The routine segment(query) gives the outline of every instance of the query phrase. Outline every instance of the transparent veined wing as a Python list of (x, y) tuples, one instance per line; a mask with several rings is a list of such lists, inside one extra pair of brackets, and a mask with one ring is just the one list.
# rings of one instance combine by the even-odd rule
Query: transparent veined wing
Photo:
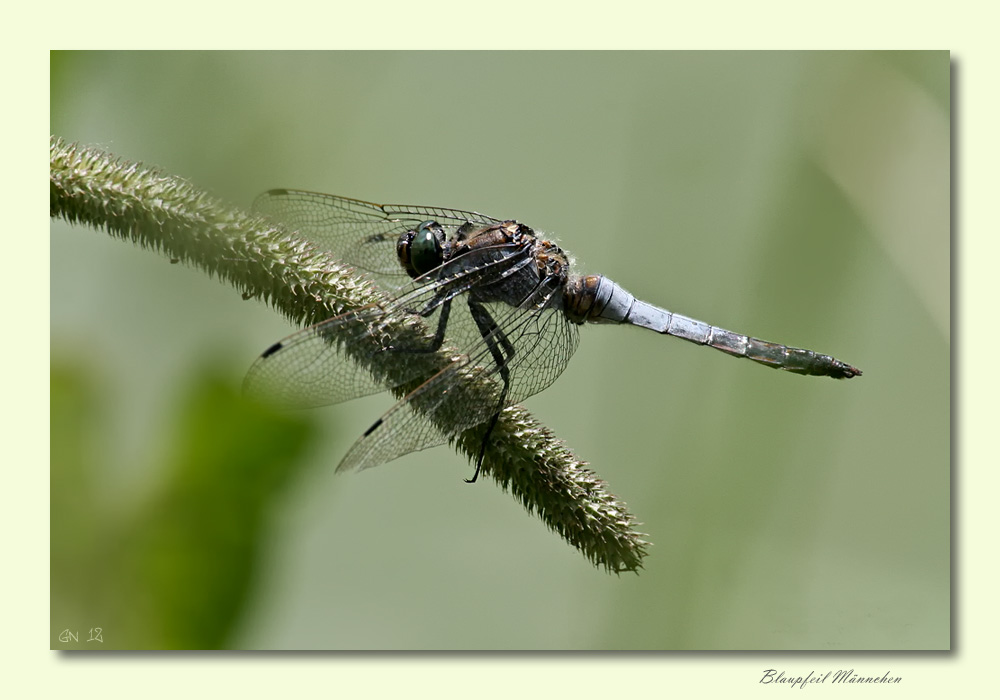
[(445, 208), (410, 205), (384, 205), (333, 195), (289, 189), (273, 189), (259, 196), (252, 205), (254, 210), (299, 231), (304, 237), (344, 262), (369, 274), (386, 288), (397, 288), (409, 281), (397, 258), (396, 245), (399, 235), (429, 220), (436, 221), (443, 227), (448, 238), (452, 237), (460, 227), (467, 223), (490, 225), (500, 223), (499, 219), (477, 213)]

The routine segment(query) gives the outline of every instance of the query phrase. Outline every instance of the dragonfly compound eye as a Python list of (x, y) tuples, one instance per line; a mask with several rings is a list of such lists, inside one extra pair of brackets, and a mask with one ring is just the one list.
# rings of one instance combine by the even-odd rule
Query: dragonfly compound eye
[(410, 276), (415, 277), (422, 275), (441, 265), (443, 261), (443, 247), (445, 240), (445, 234), (441, 225), (434, 221), (425, 221), (414, 230), (408, 232), (401, 237), (397, 249), (400, 261)]

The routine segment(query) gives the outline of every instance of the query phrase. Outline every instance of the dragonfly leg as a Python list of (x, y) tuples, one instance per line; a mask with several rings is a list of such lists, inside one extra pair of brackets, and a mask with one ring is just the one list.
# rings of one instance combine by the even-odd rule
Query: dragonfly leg
[(432, 352), (439, 350), (443, 343), (451, 307), (451, 298), (443, 303), (435, 334), (431, 342), (429, 351)]
[[(466, 483), (475, 483), (480, 472), (486, 449), (491, 434), (505, 405), (509, 391), (510, 381), (510, 375), (509, 364), (515, 353), (515, 349), (489, 313), (481, 304), (470, 299), (469, 304), (471, 314), (495, 362), (503, 383), (503, 387), (483, 438), (473, 477), (469, 479), (465, 479)], [(501, 346), (506, 353), (506, 358), (501, 350)]]
[[(394, 352), (404, 354), (424, 354), (437, 352), (443, 344), (449, 318), (451, 306), (451, 298), (441, 303), (441, 313), (437, 323), (437, 327), (434, 335), (426, 346), (422, 347), (398, 347), (394, 345), (390, 345), (380, 350), (380, 352)], [(434, 306), (429, 308), (425, 313), (419, 314), (425, 316), (429, 315), (438, 307)]]

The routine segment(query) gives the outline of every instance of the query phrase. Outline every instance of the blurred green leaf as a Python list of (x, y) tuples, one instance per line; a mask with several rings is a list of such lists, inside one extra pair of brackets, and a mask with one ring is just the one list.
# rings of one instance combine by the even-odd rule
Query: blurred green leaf
[[(174, 424), (164, 442), (172, 447), (163, 458), (161, 486), (140, 504), (120, 516), (104, 511), (93, 489), (104, 417), (91, 374), (85, 368), (72, 368), (54, 361), (52, 372), (52, 632), (82, 628), (79, 647), (86, 648), (86, 631), (96, 624), (103, 624), (104, 648), (224, 648), (247, 603), (263, 554), (262, 545), (270, 513), (286, 487), (302, 473), (303, 457), (315, 432), (302, 416), (279, 415), (243, 400), (216, 370), (200, 370), (174, 413)], [(52, 644), (57, 648), (73, 648), (75, 644)]]

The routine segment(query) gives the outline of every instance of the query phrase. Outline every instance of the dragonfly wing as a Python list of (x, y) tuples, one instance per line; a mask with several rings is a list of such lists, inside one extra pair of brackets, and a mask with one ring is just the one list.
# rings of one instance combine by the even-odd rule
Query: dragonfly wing
[[(385, 388), (376, 379), (364, 359), (382, 351), (375, 329), (385, 317), (385, 311), (378, 307), (367, 307), (361, 310), (337, 316), (293, 334), (267, 349), (252, 365), (243, 382), (243, 392), (286, 408), (309, 408), (333, 404), (378, 392)], [(352, 361), (349, 357), (356, 357), (361, 361)]]
[(463, 402), (439, 391), (442, 387), (450, 385), (449, 377), (461, 367), (467, 364), (467, 359), (459, 359), (439, 374), (399, 401), (377, 421), (354, 443), (337, 468), (338, 472), (368, 469), (391, 461), (401, 456), (445, 443), (456, 431), (442, 421), (446, 408), (450, 407), (458, 417)]
[(444, 208), (401, 205), (385, 205), (332, 195), (296, 190), (281, 189), (268, 191), (257, 198), (252, 206), (254, 210), (286, 224), (320, 247), (346, 263), (368, 273), (387, 288), (397, 288), (409, 279), (396, 257), (396, 243), (401, 234), (416, 228), (422, 221), (433, 220), (442, 225), (448, 237), (454, 235), (458, 228), (468, 222), (486, 225), (500, 223), (497, 219), (476, 213)]

